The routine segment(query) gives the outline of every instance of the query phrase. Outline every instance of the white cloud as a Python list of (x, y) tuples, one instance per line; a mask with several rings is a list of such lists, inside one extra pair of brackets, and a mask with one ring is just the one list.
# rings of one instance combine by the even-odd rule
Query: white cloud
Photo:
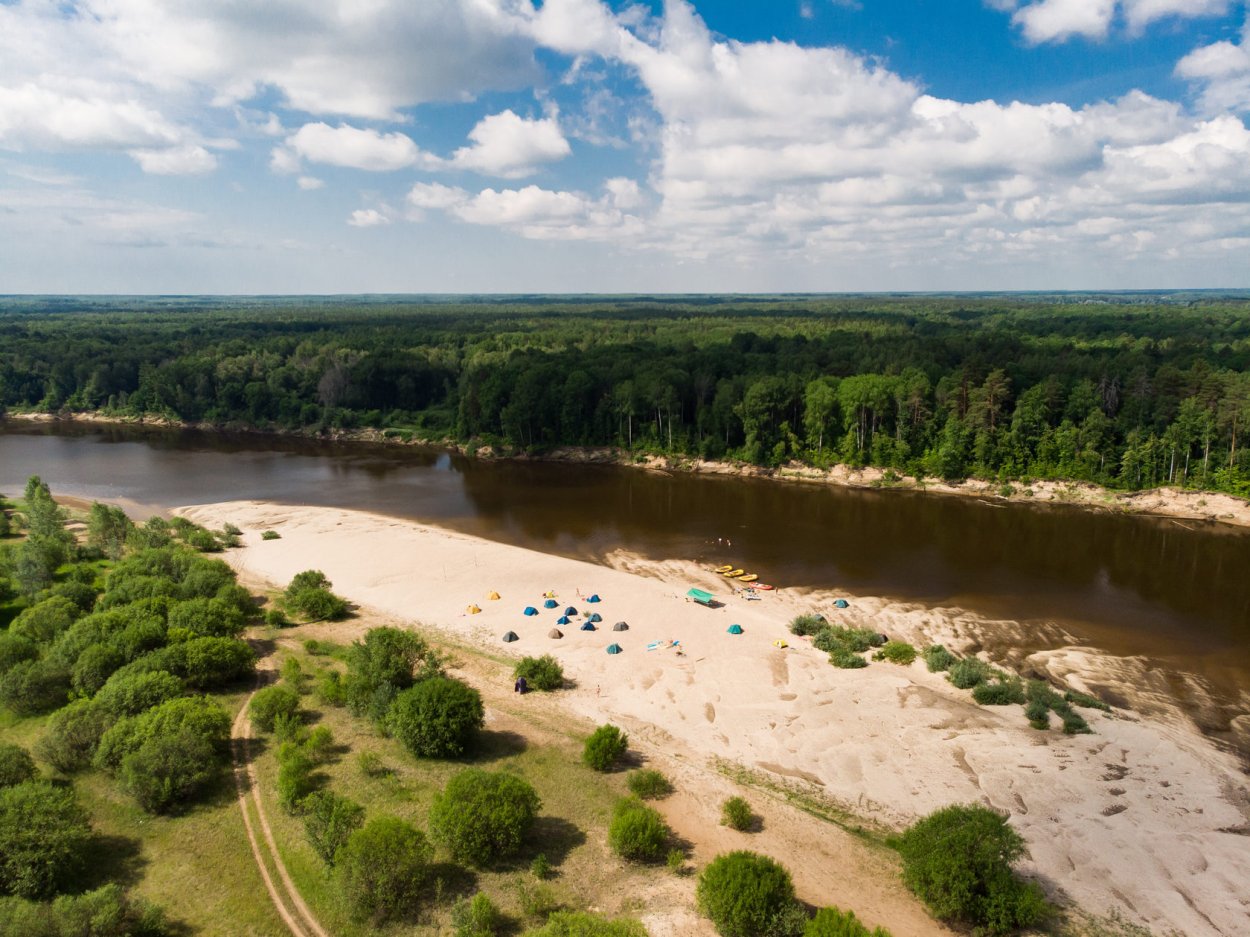
[(1181, 60), (1176, 67), (1176, 74), (1200, 85), (1202, 89), (1200, 98), (1202, 106), (1207, 113), (1214, 114), (1230, 111), (1250, 111), (1250, 12), (1238, 43), (1221, 41), (1196, 49)]
[(323, 188), (325, 184), (323, 180), (310, 176), (300, 176), (297, 181), (298, 188), (304, 191), (311, 191)]
[(572, 149), (561, 132), (555, 115), (537, 120), (522, 118), (509, 109), (482, 119), (468, 134), (472, 145), (457, 150), (448, 162), (449, 166), (507, 178), (517, 178), (533, 174), (543, 164), (558, 161), (569, 155)]
[(165, 149), (139, 150), (131, 151), (131, 155), (138, 161), (143, 171), (153, 174), (173, 175), (201, 174), (214, 170), (217, 166), (216, 157), (202, 146), (191, 145)]
[(409, 204), (418, 209), (448, 209), (464, 203), (469, 198), (465, 190), (436, 183), (417, 183), (412, 187), (407, 196)]
[(393, 171), (413, 166), (421, 162), (422, 152), (411, 139), (402, 133), (381, 133), (375, 130), (358, 128), (343, 124), (334, 128), (322, 122), (306, 124), (285, 140), (285, 147), (296, 156), (314, 162), (369, 171)]
[(391, 223), (391, 219), (385, 214), (375, 209), (357, 209), (349, 216), (347, 224), (356, 227), (370, 227), (386, 225)]
[(1195, 18), (1224, 15), (1228, 12), (1229, 0), (1122, 0), (1124, 14), (1131, 30), (1140, 30), (1153, 22), (1170, 17), (1183, 18)]
[(1115, 0), (1040, 0), (1018, 10), (1012, 20), (1021, 27), (1027, 40), (1033, 44), (1062, 40), (1075, 36), (1098, 39), (1107, 36), (1115, 10)]

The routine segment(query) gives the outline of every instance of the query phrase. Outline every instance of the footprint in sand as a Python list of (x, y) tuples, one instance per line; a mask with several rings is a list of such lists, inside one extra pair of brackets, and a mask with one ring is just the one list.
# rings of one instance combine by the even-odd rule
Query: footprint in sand
[(714, 707), (710, 702), (705, 705), (705, 714), (706, 720), (710, 723), (714, 723), (716, 718), (716, 711)]

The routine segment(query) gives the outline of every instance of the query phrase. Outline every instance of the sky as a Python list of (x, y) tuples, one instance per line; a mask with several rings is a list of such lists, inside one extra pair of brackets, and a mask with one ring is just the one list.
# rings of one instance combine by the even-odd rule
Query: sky
[(488, 293), (788, 292), (1250, 288), (1250, 18), (1243, 0), (211, 0), (0, 0), (0, 293)]

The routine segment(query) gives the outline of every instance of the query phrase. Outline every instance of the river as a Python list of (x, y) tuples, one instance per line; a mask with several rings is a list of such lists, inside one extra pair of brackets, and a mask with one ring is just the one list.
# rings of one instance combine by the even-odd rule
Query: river
[(244, 499), (337, 506), (411, 519), (546, 552), (595, 559), (621, 548), (651, 559), (677, 558), (742, 565), (779, 586), (841, 590), (966, 609), (991, 618), (1037, 623), (1038, 648), (1054, 622), (1079, 640), (1114, 655), (1139, 657), (1168, 674), (1182, 706), (1196, 685), (1219, 705), (1202, 716), (1203, 728), (1220, 736), (1228, 720), (1244, 712), (1250, 680), (1250, 531), (1188, 521), (1104, 513), (1068, 506), (990, 503), (968, 498), (787, 483), (763, 479), (651, 473), (618, 466), (477, 460), (434, 450), (201, 431), (0, 422), (0, 493), (17, 494), (30, 474), (40, 474), (56, 494), (122, 502), (140, 516), (180, 505)]

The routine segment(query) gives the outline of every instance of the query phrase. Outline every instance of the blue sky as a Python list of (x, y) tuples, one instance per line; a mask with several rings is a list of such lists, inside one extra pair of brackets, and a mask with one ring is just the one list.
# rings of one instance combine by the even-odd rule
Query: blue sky
[(158, 0), (0, 0), (0, 292), (240, 293), (785, 291), (1250, 287), (1250, 30), (1241, 0), (706, 0), (639, 3), (580, 0), (271, 0), (261, 4)]

